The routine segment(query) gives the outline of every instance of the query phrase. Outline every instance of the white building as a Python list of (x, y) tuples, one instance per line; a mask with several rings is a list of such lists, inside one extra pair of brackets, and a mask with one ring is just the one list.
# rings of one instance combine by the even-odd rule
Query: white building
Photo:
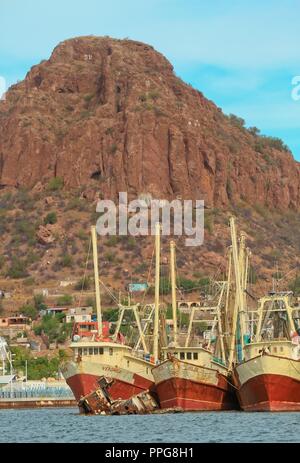
[(92, 317), (93, 309), (92, 307), (78, 307), (74, 308), (69, 309), (67, 314), (66, 315), (66, 321), (67, 323), (90, 322), (92, 321)]

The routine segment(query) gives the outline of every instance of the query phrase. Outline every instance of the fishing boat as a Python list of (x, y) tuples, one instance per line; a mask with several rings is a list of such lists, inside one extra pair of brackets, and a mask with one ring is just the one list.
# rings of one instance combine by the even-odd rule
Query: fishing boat
[(210, 314), (210, 318), (200, 320), (211, 324), (211, 334), (208, 344), (190, 346), (190, 335), (195, 318), (196, 306), (192, 308), (187, 335), (184, 346), (180, 345), (177, 326), (177, 311), (175, 265), (175, 242), (170, 242), (170, 250), (173, 326), (173, 341), (166, 347), (162, 349), (163, 361), (152, 369), (161, 409), (172, 409), (180, 408), (186, 411), (215, 410), (230, 410), (238, 408), (236, 396), (231, 381), (223, 333), (224, 320), (222, 320), (221, 307), (224, 293), (228, 302), (228, 281), (219, 282), (219, 299), (216, 307), (202, 307), (201, 310)]
[(233, 370), (233, 378), (241, 408), (246, 411), (295, 411), (300, 410), (300, 307), (298, 302), (291, 291), (273, 291), (258, 300), (256, 310), (250, 311), (246, 303), (246, 282), (244, 277), (247, 273), (248, 262), (243, 257), (244, 241), (242, 236), (239, 253), (239, 258), (234, 261), (236, 272), (236, 295), (235, 314), (233, 324), (235, 328), (235, 350)]
[(300, 308), (294, 299), (292, 292), (276, 292), (261, 298), (258, 303), (258, 320), (255, 334), (249, 342), (243, 346), (241, 358), (234, 368), (234, 379), (241, 408), (247, 411), (300, 411), (300, 341), (299, 332)]
[[(92, 226), (92, 236), (94, 267), (94, 272), (97, 318), (96, 331), (93, 338), (83, 339), (74, 339), (70, 346), (73, 352), (73, 359), (65, 363), (61, 370), (77, 401), (99, 388), (98, 380), (103, 376), (114, 380), (109, 392), (113, 400), (127, 399), (146, 390), (151, 390), (154, 386), (152, 368), (158, 361), (158, 337), (157, 333), (159, 321), (159, 281), (156, 282), (155, 303), (152, 311), (154, 318), (153, 355), (150, 355), (150, 347), (146, 344), (145, 329), (141, 324), (138, 305), (126, 306), (119, 304), (120, 314), (115, 332), (112, 336), (104, 332), (103, 328), (99, 278), (96, 229)], [(124, 315), (129, 310), (134, 314), (135, 322), (138, 329), (139, 337), (137, 344), (133, 347), (129, 346), (120, 335), (120, 329)], [(159, 274), (160, 252), (160, 224), (156, 228), (156, 265)]]

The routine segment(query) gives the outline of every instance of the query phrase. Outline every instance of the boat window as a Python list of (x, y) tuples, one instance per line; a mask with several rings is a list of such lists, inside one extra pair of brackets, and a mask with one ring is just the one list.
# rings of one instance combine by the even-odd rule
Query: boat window
[(190, 360), (192, 359), (192, 353), (191, 352), (187, 352), (187, 359)]
[(87, 355), (88, 350), (89, 349), (85, 348), (83, 350), (83, 355)]
[(109, 355), (113, 355), (113, 348), (109, 348)]
[(273, 350), (274, 353), (277, 353), (277, 347), (274, 347)]
[(128, 359), (127, 362), (127, 367), (129, 367), (130, 363)]
[(283, 347), (280, 347), (280, 352), (283, 352), (284, 351)]
[(180, 359), (183, 360), (185, 359), (185, 353), (184, 352), (180, 352)]
[(78, 348), (78, 354), (81, 355), (82, 355), (82, 348)]
[(93, 348), (89, 348), (89, 355), (93, 355)]
[(98, 352), (98, 348), (94, 348), (94, 355), (98, 355), (99, 351)]
[(147, 375), (149, 372), (149, 368), (147, 366), (146, 371)]
[(99, 354), (102, 355), (103, 355), (104, 351), (103, 347), (100, 347), (99, 350)]
[(196, 352), (194, 352), (193, 355), (194, 360), (198, 360), (198, 353)]

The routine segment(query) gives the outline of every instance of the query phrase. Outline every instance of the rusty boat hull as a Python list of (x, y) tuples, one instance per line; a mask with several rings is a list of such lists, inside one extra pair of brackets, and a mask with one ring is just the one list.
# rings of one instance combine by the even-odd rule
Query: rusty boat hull
[(71, 389), (77, 401), (96, 390), (98, 387), (98, 381), (100, 377), (105, 376), (113, 379), (114, 381), (109, 392), (113, 400), (122, 399), (128, 399), (137, 394), (149, 389), (150, 391), (154, 386), (154, 381), (147, 375), (144, 376), (134, 371), (127, 370), (120, 367), (114, 367), (108, 364), (97, 364), (86, 362), (82, 362), (78, 363), (74, 362), (69, 362), (64, 369), (63, 373), (67, 383)]
[(265, 354), (255, 357), (236, 366), (233, 377), (237, 390), (238, 397), (241, 408), (245, 411), (300, 411), (300, 361), (294, 359)]
[(234, 388), (230, 383), (226, 375), (226, 369), (224, 368), (225, 375), (214, 369), (205, 367), (174, 359), (169, 359), (152, 369), (156, 386), (156, 392), (162, 409), (180, 408), (184, 411), (204, 411), (233, 410), (239, 408)]

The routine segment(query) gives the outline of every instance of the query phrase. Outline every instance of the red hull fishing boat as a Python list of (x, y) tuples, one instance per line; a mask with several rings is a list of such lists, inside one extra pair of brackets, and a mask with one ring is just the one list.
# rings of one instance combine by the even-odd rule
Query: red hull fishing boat
[[(177, 332), (177, 312), (175, 270), (175, 244), (171, 242), (170, 254), (172, 291), (173, 325), (174, 338), (168, 347), (162, 349), (162, 356), (166, 359), (152, 369), (160, 405), (162, 409), (177, 408), (187, 411), (214, 410), (230, 410), (239, 408), (234, 388), (231, 383), (225, 347), (223, 332), (223, 323), (221, 309), (223, 297), (229, 282), (218, 282), (218, 302), (216, 307), (192, 307), (188, 330), (183, 348)], [(210, 325), (209, 340), (202, 345), (190, 345), (192, 324), (201, 321)], [(195, 319), (195, 311), (198, 310), (202, 318)], [(203, 320), (203, 316), (209, 320)]]
[(235, 340), (236, 348), (235, 359), (233, 371), (233, 378), (241, 408), (246, 411), (300, 411), (300, 308), (299, 303), (291, 291), (274, 291), (259, 299), (257, 308), (252, 311), (246, 309), (246, 281), (248, 262), (244, 258), (244, 238), (242, 234), (238, 260), (237, 257), (234, 262), (236, 277), (236, 294), (235, 315), (233, 324), (236, 329), (236, 336)]
[(257, 333), (243, 349), (242, 361), (234, 367), (234, 381), (236, 386), (240, 404), (242, 409), (248, 411), (300, 411), (300, 338), (298, 334), (300, 307), (291, 301), (292, 295), (288, 293), (276, 293), (260, 299), (258, 312)]
[[(120, 312), (115, 333), (110, 336), (108, 327), (102, 320), (98, 268), (96, 233), (95, 227), (92, 227), (92, 236), (94, 263), (97, 321), (93, 331), (93, 336), (74, 336), (71, 346), (73, 353), (73, 360), (66, 362), (61, 369), (67, 383), (72, 390), (77, 401), (95, 391), (99, 388), (98, 380), (103, 377), (113, 380), (110, 390), (110, 395), (113, 400), (122, 399), (128, 399), (135, 395), (147, 390), (152, 390), (154, 386), (154, 381), (151, 369), (157, 362), (157, 348), (155, 349), (158, 339), (154, 340), (154, 356), (150, 355), (145, 339), (145, 334), (141, 325), (139, 309), (139, 305), (127, 306), (118, 304)], [(134, 348), (125, 344), (125, 340), (120, 333), (120, 328), (124, 317), (124, 313), (129, 310), (133, 313), (140, 338)], [(156, 304), (152, 311), (155, 315), (154, 324), (158, 326), (158, 294), (156, 294)], [(156, 242), (156, 255), (160, 250), (160, 229), (157, 225)], [(156, 260), (159, 266), (159, 254)]]
[(156, 391), (159, 398), (161, 408), (180, 408), (187, 411), (211, 410), (230, 410), (239, 408), (234, 389), (230, 383), (227, 376), (228, 370), (224, 367), (224, 373), (220, 373), (221, 366), (215, 364), (215, 369), (206, 367), (192, 363), (189, 363), (173, 358), (165, 361), (153, 370), (156, 386)]
[(119, 399), (128, 399), (132, 396), (141, 392), (152, 388), (154, 384), (153, 377), (151, 371), (152, 364), (144, 358), (140, 358), (134, 353), (130, 347), (121, 344), (110, 342), (99, 342), (95, 341), (91, 342), (76, 343), (76, 347), (72, 345), (76, 359), (68, 362), (62, 369), (63, 374), (74, 395), (77, 400), (96, 390), (99, 386), (98, 381), (102, 376), (114, 379), (110, 392), (111, 396), (114, 400)]

